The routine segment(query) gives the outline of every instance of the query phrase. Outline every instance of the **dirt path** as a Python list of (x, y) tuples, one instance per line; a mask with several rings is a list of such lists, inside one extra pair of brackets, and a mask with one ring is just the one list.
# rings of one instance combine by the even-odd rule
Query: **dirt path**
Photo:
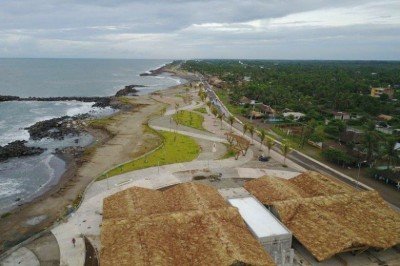
[(124, 111), (114, 116), (111, 123), (107, 128), (115, 135), (102, 144), (100, 139), (96, 140), (100, 143), (84, 164), (78, 167), (72, 164), (72, 168), (63, 177), (59, 184), (34, 201), (15, 210), (7, 217), (0, 219), (0, 253), (19, 242), (40, 231), (50, 226), (58, 219), (63, 216), (66, 212), (67, 207), (76, 204), (79, 196), (90, 182), (106, 170), (120, 163), (127, 161), (140, 154), (152, 149), (157, 146), (160, 140), (155, 136), (146, 130), (143, 124), (152, 113), (160, 112), (163, 104), (151, 99), (149, 96), (144, 95), (130, 100), (135, 104), (139, 106), (132, 111)]

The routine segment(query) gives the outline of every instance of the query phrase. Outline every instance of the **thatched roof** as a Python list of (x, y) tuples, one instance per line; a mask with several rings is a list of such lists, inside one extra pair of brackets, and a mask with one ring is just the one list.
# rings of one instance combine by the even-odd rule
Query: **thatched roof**
[(389, 207), (387, 203), (374, 191), (367, 192), (358, 192), (328, 196), (324, 196), (305, 199), (301, 198), (273, 203), (274, 207), (277, 211), (283, 223), (292, 231), (294, 235), (320, 262), (336, 254), (352, 248), (366, 247), (370, 247), (386, 249), (400, 243), (400, 215)]
[(346, 184), (335, 181), (331, 178), (325, 176), (319, 173), (310, 171), (301, 174), (289, 180), (266, 176), (246, 182), (244, 187), (260, 201), (266, 205), (271, 205), (275, 202), (280, 201), (299, 198), (305, 198), (326, 195), (332, 195), (351, 192), (354, 190)]
[(103, 220), (101, 231), (101, 248), (100, 265), (232, 265), (236, 264), (263, 265), (274, 265), (272, 259), (265, 251), (262, 246), (251, 234), (236, 208), (229, 206), (216, 190), (209, 186), (197, 183), (187, 183), (173, 187), (162, 192), (139, 188), (134, 188), (123, 191), (111, 196), (104, 201)]
[(330, 178), (315, 172), (307, 172), (288, 180), (278, 178), (264, 177), (250, 181), (245, 183), (245, 188), (264, 204), (273, 206), (282, 222), (292, 231), (294, 236), (320, 261), (328, 258), (347, 249), (367, 247), (388, 248), (400, 243), (400, 215), (389, 207), (377, 192), (358, 192), (346, 184), (337, 182)]
[(160, 191), (137, 187), (133, 187), (117, 193), (104, 199), (103, 214), (104, 219), (115, 218), (134, 218), (139, 216), (164, 213), (204, 209), (211, 209), (224, 207), (228, 206), (226, 202), (214, 188), (200, 183), (185, 183), (173, 187), (164, 191)]

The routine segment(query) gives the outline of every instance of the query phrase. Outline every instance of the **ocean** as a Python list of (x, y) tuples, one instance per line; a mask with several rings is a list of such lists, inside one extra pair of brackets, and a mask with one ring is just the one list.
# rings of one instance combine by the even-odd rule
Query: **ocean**
[[(165, 74), (158, 76), (139, 76), (139, 74), (159, 67), (171, 61), (165, 60), (78, 59), (0, 59), (0, 95), (8, 95), (24, 97), (90, 96), (111, 96), (127, 85), (135, 84), (145, 86), (139, 88), (139, 94), (145, 94), (182, 83), (181, 79)], [(36, 122), (66, 115), (72, 116), (79, 114), (90, 113), (95, 116), (103, 116), (115, 112), (110, 108), (93, 108), (91, 103), (73, 101), (39, 102), (0, 102), (0, 142), (1, 146), (16, 140), (27, 140), (29, 145), (48, 148), (42, 155), (20, 158), (14, 158), (0, 163), (0, 215), (8, 211), (17, 205), (26, 202), (48, 190), (51, 185), (56, 184), (65, 170), (65, 163), (53, 154), (55, 148), (77, 145), (82, 146), (90, 144), (92, 140), (91, 135), (80, 135), (78, 144), (74, 143), (78, 137), (68, 137), (61, 141), (48, 139), (37, 141), (29, 140), (29, 134), (24, 128), (32, 125)]]

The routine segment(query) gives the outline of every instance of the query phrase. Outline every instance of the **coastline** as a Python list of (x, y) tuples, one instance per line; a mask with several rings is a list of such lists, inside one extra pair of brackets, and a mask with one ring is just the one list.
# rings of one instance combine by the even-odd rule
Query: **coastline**
[[(66, 164), (66, 170), (55, 185), (54, 184), (46, 191), (29, 202), (22, 205), (13, 210), (5, 217), (0, 218), (0, 235), (4, 236), (0, 243), (0, 253), (29, 237), (51, 226), (54, 222), (59, 221), (67, 214), (73, 211), (74, 206), (79, 203), (81, 194), (90, 182), (112, 165), (137, 156), (149, 150), (156, 141), (155, 137), (142, 131), (142, 123), (152, 114), (156, 113), (162, 108), (162, 104), (152, 100), (149, 95), (131, 96), (125, 97), (134, 107), (129, 110), (120, 110), (107, 118), (111, 123), (104, 128), (88, 128), (94, 140), (92, 144), (84, 148), (84, 155), (76, 158), (70, 154), (57, 154)], [(26, 226), (26, 220), (37, 217), (45, 215), (45, 219), (37, 224)], [(190, 76), (179, 73), (174, 73), (175, 76), (190, 82)], [(181, 86), (185, 83), (156, 91), (167, 91)], [(129, 132), (133, 132), (130, 139), (125, 135)], [(108, 158), (112, 157), (114, 162)]]

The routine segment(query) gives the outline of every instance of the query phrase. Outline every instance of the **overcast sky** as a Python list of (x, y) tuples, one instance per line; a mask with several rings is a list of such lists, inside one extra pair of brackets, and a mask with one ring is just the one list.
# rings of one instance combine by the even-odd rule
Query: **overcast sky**
[(346, 1), (340, 0), (325, 1), (313, 0), (306, 1), (264, 0), (130, 0), (0, 0), (0, 57), (48, 57), (111, 58), (149, 58), (172, 59), (201, 58), (250, 58), (273, 59), (371, 59), (400, 60), (400, 0)]

